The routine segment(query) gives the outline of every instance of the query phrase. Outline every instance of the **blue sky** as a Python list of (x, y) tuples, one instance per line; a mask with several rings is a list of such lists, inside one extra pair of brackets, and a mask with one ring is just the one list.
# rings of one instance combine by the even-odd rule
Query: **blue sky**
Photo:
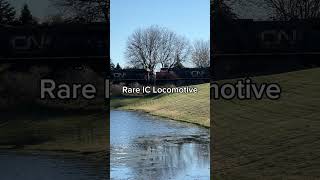
[(210, 38), (210, 0), (111, 0), (110, 8), (111, 32), (111, 51), (110, 53), (113, 63), (118, 63), (122, 66), (126, 66), (126, 60), (124, 55), (127, 39), (136, 29), (148, 27), (152, 25), (157, 25), (165, 27), (179, 34), (187, 37), (191, 41), (200, 39), (209, 40)]

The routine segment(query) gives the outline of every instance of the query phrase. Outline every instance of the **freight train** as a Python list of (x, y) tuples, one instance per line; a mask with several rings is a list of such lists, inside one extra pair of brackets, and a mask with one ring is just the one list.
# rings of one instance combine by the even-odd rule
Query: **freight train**
[(86, 65), (93, 66), (98, 71), (106, 71), (109, 59), (108, 57), (109, 39), (108, 27), (106, 23), (95, 23), (93, 24), (68, 24), (46, 25), (36, 25), (16, 26), (0, 25), (0, 63), (15, 63), (17, 67), (44, 64), (61, 68), (68, 66)]
[(215, 34), (212, 41), (212, 50), (213, 60), (211, 65), (214, 69), (211, 74), (214, 79), (224, 79), (247, 76), (252, 76), (262, 74), (270, 74), (318, 66), (320, 65), (319, 57), (320, 53), (320, 19), (310, 20), (282, 21), (259, 21), (240, 19), (220, 22), (219, 26), (214, 26)]
[(114, 83), (124, 83), (128, 84), (136, 82), (142, 84), (173, 84), (177, 85), (192, 84), (204, 83), (209, 82), (210, 78), (210, 70), (207, 66), (207, 68), (169, 68), (171, 69), (166, 68), (162, 68), (158, 71), (154, 73), (144, 69), (117, 69), (113, 70), (111, 74), (111, 78)]

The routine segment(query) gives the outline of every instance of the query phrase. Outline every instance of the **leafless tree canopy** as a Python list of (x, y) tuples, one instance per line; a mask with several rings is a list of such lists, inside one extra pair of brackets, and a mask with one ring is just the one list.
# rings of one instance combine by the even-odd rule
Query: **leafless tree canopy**
[(318, 0), (265, 0), (268, 5), (269, 6), (273, 9), (275, 14), (275, 18), (282, 20), (301, 19), (306, 19), (319, 18), (320, 16), (320, 1)]
[(126, 55), (129, 61), (129, 64), (135, 67), (149, 69), (152, 73), (159, 63), (162, 67), (172, 68), (175, 64), (185, 62), (188, 58), (190, 54), (190, 47), (189, 43), (186, 38), (182, 37), (171, 31), (165, 28), (160, 27), (156, 26), (152, 26), (145, 29), (140, 29), (134, 32), (128, 39), (127, 44)]
[(192, 61), (195, 66), (198, 67), (209, 67), (210, 65), (210, 45), (209, 41), (199, 40), (197, 41), (195, 41), (193, 45), (192, 57)]
[[(225, 17), (231, 17), (232, 19), (237, 18), (243, 18), (241, 17), (252, 19), (256, 19), (256, 17), (246, 17), (249, 16), (256, 16), (260, 19), (264, 19), (283, 20), (285, 21), (297, 19), (313, 19), (320, 18), (320, 0), (220, 0), (212, 1), (213, 10), (219, 7), (220, 13)], [(246, 8), (249, 7), (254, 12), (243, 12), (249, 9)]]
[(109, 1), (105, 0), (51, 0), (57, 7), (62, 8), (65, 12), (66, 13), (75, 20), (85, 22), (108, 21), (109, 17)]
[(15, 10), (9, 2), (10, 1), (4, 0), (0, 0), (0, 24), (8, 24), (12, 23), (15, 19), (15, 14), (16, 14)]

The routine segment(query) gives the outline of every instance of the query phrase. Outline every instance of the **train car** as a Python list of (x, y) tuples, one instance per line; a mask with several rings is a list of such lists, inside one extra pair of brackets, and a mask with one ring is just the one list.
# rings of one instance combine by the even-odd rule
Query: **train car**
[(114, 69), (111, 74), (112, 81), (115, 83), (124, 83), (128, 84), (136, 82), (142, 84), (159, 84), (157, 85), (170, 84), (180, 85), (187, 84), (193, 84), (209, 82), (210, 78), (209, 68), (169, 68), (171, 69), (166, 68), (162, 68), (153, 75), (150, 71), (143, 69)]
[(213, 54), (213, 61), (212, 65), (214, 69), (212, 76), (216, 79), (221, 79), (256, 75), (263, 74), (269, 74), (288, 71), (316, 66), (320, 65), (319, 61), (320, 49), (320, 20), (314, 20), (280, 21), (258, 21), (241, 19), (221, 23), (215, 30), (216, 34), (213, 41), (214, 45)]
[(76, 57), (107, 56), (108, 40), (107, 24), (100, 23), (98, 24), (72, 24), (50, 25), (24, 26), (0, 26), (0, 33), (1, 45), (0, 54), (0, 58), (9, 57)]
[(94, 67), (100, 71), (106, 71), (106, 65), (103, 69), (101, 64), (109, 65), (108, 60), (109, 38), (108, 27), (106, 23), (96, 23), (92, 24), (68, 24), (46, 25), (9, 26), (0, 25), (0, 63), (14, 63), (28, 65), (43, 64), (47, 64), (64, 67), (67, 63), (68, 65), (87, 64)]
[(138, 83), (143, 84), (150, 83), (152, 77), (149, 71), (144, 69), (113, 69), (111, 75), (111, 79), (113, 83), (124, 83), (128, 84), (133, 83)]
[(179, 85), (182, 84), (192, 84), (203, 83), (208, 82), (210, 78), (209, 79), (210, 73), (209, 68), (170, 68), (172, 69), (165, 68), (161, 68), (159, 72), (156, 73), (156, 78), (157, 84), (169, 84), (167, 83)]

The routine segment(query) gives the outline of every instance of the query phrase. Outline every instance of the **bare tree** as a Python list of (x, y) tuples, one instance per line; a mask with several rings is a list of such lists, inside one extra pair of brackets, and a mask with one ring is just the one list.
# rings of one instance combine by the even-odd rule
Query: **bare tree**
[(197, 41), (195, 41), (193, 45), (192, 57), (192, 61), (195, 66), (198, 67), (209, 67), (210, 65), (210, 43), (209, 41), (199, 40)]
[(178, 64), (182, 64), (188, 60), (191, 53), (191, 49), (189, 41), (184, 37), (178, 35), (173, 32), (169, 31), (164, 31), (163, 34), (159, 51), (162, 55), (159, 60), (161, 67), (170, 69), (171, 68)]
[(132, 34), (129, 38), (127, 44), (126, 55), (129, 61), (129, 64), (135, 67), (149, 69), (152, 73), (158, 64), (159, 64), (163, 67), (171, 68), (172, 67), (179, 62), (181, 63), (186, 61), (190, 53), (190, 49), (189, 42), (184, 37), (180, 36), (173, 32), (165, 28), (160, 27), (156, 26), (152, 26), (145, 29), (139, 29)]
[(68, 12), (68, 16), (72, 17), (72, 20), (77, 21), (86, 22), (107, 21), (109, 18), (109, 1), (105, 0), (51, 0), (56, 6), (61, 8), (62, 7), (66, 14)]
[(181, 65), (185, 62), (189, 60), (189, 56), (191, 55), (192, 49), (189, 42), (186, 38), (181, 36), (182, 37), (178, 37), (175, 43), (175, 48), (173, 60), (169, 65), (170, 68), (175, 65)]
[[(243, 0), (211, 0), (211, 16), (213, 16), (217, 15), (224, 20), (226, 20), (237, 19), (237, 15), (234, 13), (232, 7), (231, 9), (231, 5), (235, 3), (235, 2), (239, 2)], [(218, 12), (215, 12), (216, 11)]]
[(320, 16), (320, 1), (318, 0), (265, 0), (268, 6), (272, 8), (276, 17), (273, 18), (281, 20), (304, 19), (308, 19), (319, 18)]
[(129, 64), (135, 67), (148, 69), (152, 71), (154, 70), (156, 66), (159, 61), (159, 57), (157, 57), (161, 55), (158, 52), (158, 51), (160, 44), (161, 36), (160, 38), (160, 33), (162, 29), (160, 29), (157, 27), (149, 27), (151, 28), (143, 29), (145, 30), (140, 29), (134, 32), (129, 38), (127, 42), (127, 44), (126, 55), (129, 61)]
[(10, 5), (9, 1), (5, 0), (0, 0), (0, 24), (9, 24), (14, 22), (15, 18), (15, 14), (16, 14), (15, 10), (11, 4)]
[(110, 58), (110, 69), (112, 72), (115, 68), (115, 65)]
[(51, 24), (51, 25), (54, 24), (61, 24), (65, 23), (65, 19), (64, 19), (62, 14), (53, 14), (55, 15), (50, 15), (46, 17), (45, 18), (44, 23)]

